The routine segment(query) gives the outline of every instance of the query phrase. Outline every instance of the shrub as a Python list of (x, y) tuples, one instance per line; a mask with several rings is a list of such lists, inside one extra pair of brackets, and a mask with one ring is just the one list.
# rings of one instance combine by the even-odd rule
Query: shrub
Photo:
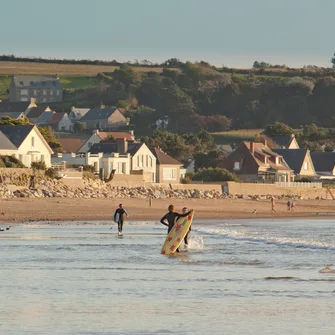
[(25, 168), (24, 164), (19, 160), (16, 157), (12, 156), (0, 156), (0, 167), (11, 168)]
[(34, 170), (46, 170), (47, 168), (46, 163), (43, 161), (37, 161), (39, 162), (35, 162), (31, 163), (31, 168)]
[(56, 169), (52, 168), (48, 168), (45, 172), (45, 176), (50, 177), (48, 178), (53, 178), (53, 179), (57, 177), (58, 175)]
[(237, 176), (233, 173), (232, 173), (225, 169), (219, 168), (207, 168), (203, 169), (199, 169), (194, 175), (192, 179), (192, 180), (199, 181), (239, 181)]

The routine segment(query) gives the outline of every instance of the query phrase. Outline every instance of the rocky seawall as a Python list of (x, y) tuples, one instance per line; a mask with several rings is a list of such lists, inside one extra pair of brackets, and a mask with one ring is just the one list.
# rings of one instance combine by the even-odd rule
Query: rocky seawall
[[(71, 187), (56, 179), (43, 178), (39, 177), (35, 187), (29, 188), (21, 184), (17, 185), (9, 184), (4, 183), (0, 184), (0, 198), (6, 199), (15, 198), (82, 198), (86, 199), (93, 198), (113, 198), (128, 199), (132, 198), (145, 199), (168, 199), (172, 198), (181, 199), (214, 199), (227, 198), (232, 199), (241, 198), (245, 200), (253, 200), (258, 201), (267, 200), (273, 195), (252, 195), (254, 196), (240, 194), (238, 195), (228, 195), (219, 191), (210, 189), (206, 190), (200, 190), (196, 188), (192, 189), (176, 189), (172, 190), (168, 186), (164, 187), (160, 186), (136, 187), (131, 188), (125, 187), (115, 186), (111, 183), (106, 183), (100, 180), (84, 179), (84, 187)], [(303, 196), (293, 195), (283, 195), (279, 196), (274, 196), (275, 199), (303, 199)]]

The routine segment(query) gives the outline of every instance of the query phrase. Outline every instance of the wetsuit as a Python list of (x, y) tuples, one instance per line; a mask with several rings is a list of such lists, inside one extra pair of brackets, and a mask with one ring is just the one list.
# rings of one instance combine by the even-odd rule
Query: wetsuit
[(116, 217), (118, 213), (119, 214), (119, 218), (117, 222), (118, 226), (118, 232), (121, 233), (122, 233), (124, 218), (124, 214), (128, 215), (127, 211), (123, 208), (117, 208), (114, 214), (114, 221), (116, 221)]
[[(162, 224), (168, 227), (168, 233), (170, 232), (173, 227), (175, 223), (180, 217), (184, 217), (188, 216), (191, 212), (188, 212), (184, 214), (182, 214), (174, 212), (168, 212), (160, 221)], [(168, 224), (164, 221), (166, 220), (168, 223)]]

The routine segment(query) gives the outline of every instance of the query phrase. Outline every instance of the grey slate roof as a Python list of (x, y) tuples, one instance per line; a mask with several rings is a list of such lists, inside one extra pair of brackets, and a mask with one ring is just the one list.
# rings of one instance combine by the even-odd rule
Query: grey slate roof
[(34, 127), (34, 125), (13, 126), (7, 125), (0, 125), (0, 131), (18, 148), (22, 143)]
[(296, 174), (300, 173), (303, 163), (307, 153), (307, 149), (271, 149), (275, 152), (282, 156), (288, 165), (294, 172)]
[(313, 152), (312, 151), (311, 156), (314, 166), (316, 172), (330, 172), (334, 169), (335, 163), (335, 152)]
[(0, 133), (0, 149), (5, 150), (17, 150), (17, 148), (6, 136), (1, 130)]
[(100, 120), (104, 120), (110, 117), (117, 109), (118, 108), (107, 108), (103, 109), (99, 108), (91, 108), (81, 119), (81, 121), (87, 121)]
[(48, 124), (48, 122), (52, 119), (54, 112), (52, 111), (48, 112), (43, 112), (40, 116), (35, 122), (37, 124)]
[(272, 141), (276, 144), (281, 147), (285, 147), (288, 148), (293, 138), (291, 135), (280, 135), (282, 136), (277, 136), (272, 138)]
[(30, 109), (27, 115), (27, 118), (30, 119), (36, 119), (40, 117), (43, 113), (47, 107), (41, 106), (37, 106), (39, 107), (34, 107)]
[[(88, 152), (92, 154), (104, 153), (105, 154), (117, 153), (118, 151), (117, 145), (115, 142), (111, 141), (102, 141), (100, 142), (95, 144), (90, 148)], [(128, 143), (128, 149), (127, 153), (131, 154), (133, 156), (139, 149), (143, 144), (144, 143)]]
[(17, 119), (24, 113), (20, 112), (9, 112), (5, 113), (0, 113), (0, 118), (5, 117), (3, 116), (7, 116), (14, 119)]
[(30, 106), (31, 102), (9, 102), (5, 101), (7, 102), (0, 102), (0, 113), (8, 113), (17, 112), (24, 113), (28, 108)]
[(24, 76), (18, 75), (20, 76), (14, 76), (13, 79), (14, 83), (17, 88), (47, 88), (52, 89), (50, 88), (62, 89), (62, 87), (59, 78), (55, 76), (32, 76), (28, 75)]

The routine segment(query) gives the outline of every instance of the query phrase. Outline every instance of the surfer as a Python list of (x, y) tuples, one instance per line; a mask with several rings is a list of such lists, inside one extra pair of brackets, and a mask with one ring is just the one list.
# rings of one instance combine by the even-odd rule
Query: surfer
[[(193, 209), (192, 209), (188, 212), (182, 213), (182, 214), (175, 212), (174, 211), (174, 205), (169, 205), (168, 208), (168, 213), (164, 215), (160, 221), (162, 224), (168, 227), (168, 233), (170, 232), (174, 225), (177, 220), (181, 217), (185, 217), (192, 213)], [(166, 220), (167, 222), (167, 223), (165, 222)]]
[(119, 208), (117, 208), (114, 214), (114, 220), (118, 225), (118, 235), (122, 235), (122, 232), (124, 220), (124, 216), (125, 214), (128, 218), (128, 214), (126, 210), (124, 209), (122, 204), (119, 204)]
[[(188, 237), (191, 231), (191, 227), (190, 225), (189, 229), (184, 238), (185, 247), (188, 248)], [(187, 213), (187, 207), (183, 207), (182, 211), (182, 215), (183, 214)]]

